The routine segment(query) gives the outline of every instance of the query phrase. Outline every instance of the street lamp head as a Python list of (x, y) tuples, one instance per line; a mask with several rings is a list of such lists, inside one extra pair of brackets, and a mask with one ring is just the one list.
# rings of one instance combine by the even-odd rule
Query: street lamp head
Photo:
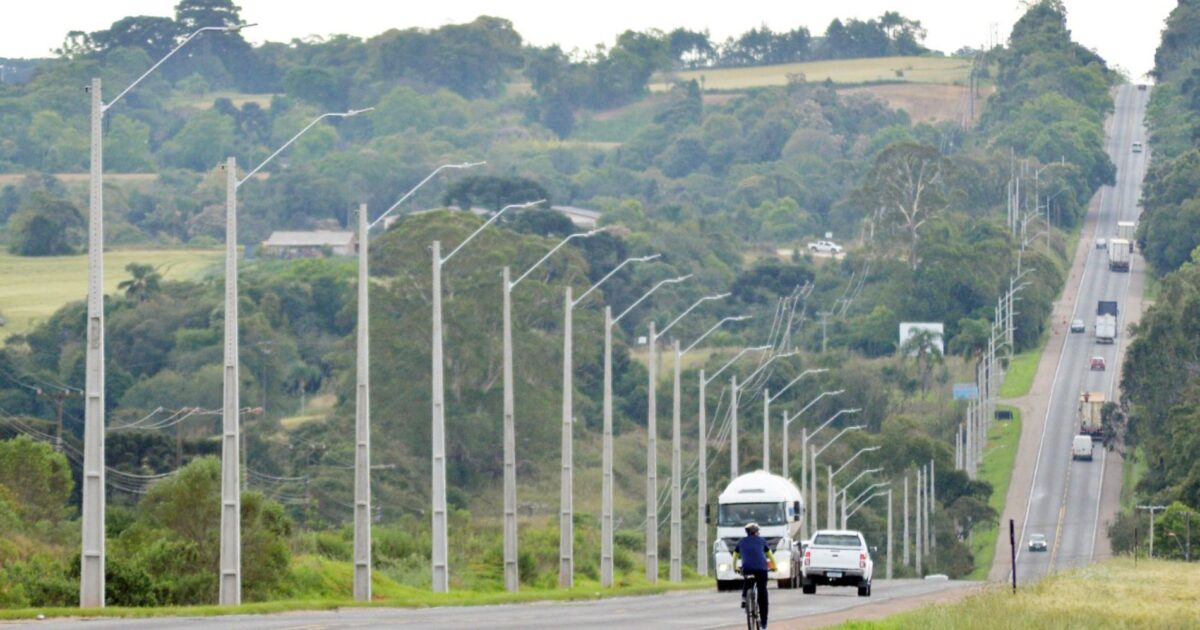
[(224, 32), (231, 33), (240, 32), (241, 30), (255, 26), (257, 26), (257, 23), (245, 23), (224, 27), (220, 29)]
[(337, 114), (334, 115), (341, 117), (351, 117), (356, 116), (360, 114), (372, 111), (376, 108), (373, 107), (367, 107), (369, 108), (357, 109), (351, 109), (346, 112)]

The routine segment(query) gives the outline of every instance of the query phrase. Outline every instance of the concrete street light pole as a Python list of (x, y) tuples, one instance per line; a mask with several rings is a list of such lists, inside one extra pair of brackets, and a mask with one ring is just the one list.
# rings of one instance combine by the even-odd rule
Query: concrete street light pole
[[(838, 469), (833, 472), (834, 477), (845, 469), (863, 453), (877, 451), (882, 447), (876, 446), (871, 447), (866, 447), (858, 451), (841, 465)], [(843, 510), (842, 514), (844, 523), (845, 513), (845, 494), (843, 490), (842, 497), (842, 506)]]
[[(355, 513), (354, 534), (354, 596), (357, 601), (371, 601), (371, 550), (370, 463), (369, 332), (369, 270), (368, 243), (370, 230), (443, 170), (469, 168), (483, 164), (479, 163), (447, 164), (439, 166), (388, 208), (372, 222), (368, 222), (366, 206), (360, 208), (359, 226), (358, 373), (356, 405)], [(440, 269), (434, 269), (435, 338), (434, 352), (440, 362)], [(434, 259), (441, 262), (439, 244), (434, 242)], [(435, 371), (437, 381), (440, 385), (440, 371)]]
[[(680, 479), (682, 472), (681, 435), (681, 407), (680, 403), (681, 389), (681, 352), (678, 340), (673, 342), (674, 360), (672, 436), (672, 456), (670, 534), (670, 550), (669, 581), (678, 582), (682, 580), (681, 554), (682, 543), (681, 524), (681, 500), (682, 488)], [(651, 348), (656, 347), (657, 339), (662, 337), (682, 319), (703, 303), (728, 297), (731, 293), (724, 293), (700, 298), (655, 335), (651, 334)], [(656, 506), (657, 498), (657, 489), (655, 481), (653, 498)], [(657, 384), (652, 380), (650, 386), (654, 388)], [(655, 513), (655, 524), (657, 524), (657, 513)]]
[[(520, 204), (511, 204), (503, 207), (463, 240), (445, 258), (441, 256), (440, 240), (432, 243), (432, 329), (431, 374), (432, 396), (431, 439), (432, 467), (431, 484), (432, 514), (432, 568), (433, 588), (435, 592), (449, 592), (448, 547), (445, 460), (445, 425), (442, 290), (441, 268), (468, 243), (496, 221), (509, 209), (533, 207), (545, 201), (539, 200)], [(506, 589), (513, 593), (518, 589), (516, 508), (515, 499), (515, 439), (512, 433), (512, 398), (511, 383), (506, 379), (504, 385), (503, 461), (504, 473), (503, 491), (504, 497), (503, 527), (504, 531), (504, 573)], [(511, 369), (511, 333), (507, 321), (504, 326), (504, 368), (506, 375)], [(414, 191), (410, 191), (372, 224), (379, 222)], [(509, 317), (508, 292), (504, 291), (505, 317)], [(508, 271), (505, 267), (503, 285), (508, 287)], [(457, 165), (458, 168), (469, 168), (481, 163)], [(422, 184), (434, 175), (435, 171)]]
[(611, 318), (611, 309), (606, 307), (606, 320), (604, 358), (604, 411), (602, 447), (602, 509), (601, 574), (601, 585), (607, 588), (613, 586), (613, 478), (612, 467), (613, 463), (612, 414), (612, 330), (615, 325), (641, 303), (663, 286), (680, 283), (692, 277), (692, 273), (687, 275), (659, 281), (615, 318)]
[[(824, 451), (824, 447), (818, 451), (814, 445), (808, 444), (812, 452), (808, 459), (811, 466), (808, 478), (811, 487), (803, 490), (809, 493), (811, 508), (808, 512), (811, 516), (809, 524), (810, 533), (815, 532), (818, 527), (818, 511), (819, 503), (817, 499), (817, 467), (816, 458), (819, 453)], [(862, 410), (858, 408), (852, 409), (842, 409), (834, 414), (812, 432), (807, 434), (806, 441), (810, 443), (818, 434), (844, 413), (856, 413)]]
[(744, 348), (740, 351), (713, 374), (707, 377), (703, 368), (699, 371), (698, 388), (698, 483), (697, 496), (698, 500), (697, 521), (697, 574), (704, 576), (708, 576), (708, 525), (706, 521), (708, 509), (707, 460), (707, 448), (708, 434), (706, 412), (706, 391), (708, 384), (748, 352), (770, 350), (771, 345)]
[[(762, 469), (770, 471), (770, 402), (776, 400), (795, 384), (799, 383), (801, 379), (812, 374), (817, 374), (830, 371), (825, 367), (821, 367), (814, 370), (806, 370), (777, 391), (774, 396), (770, 395), (770, 391), (763, 387), (762, 394)], [(784, 440), (784, 450), (787, 451), (787, 414), (784, 414), (784, 422), (781, 429)], [(785, 467), (783, 476), (787, 476), (787, 471)]]
[[(507, 552), (505, 560), (506, 587), (513, 593), (519, 588), (516, 561), (517, 540), (515, 486), (515, 403), (513, 390), (514, 380), (512, 361), (513, 352), (511, 310), (511, 294), (514, 288), (566, 244), (577, 238), (588, 238), (604, 230), (598, 229), (587, 232), (570, 234), (559, 242), (515, 280), (509, 281), (510, 274), (509, 267), (505, 266), (502, 272), (503, 350), (504, 411), (503, 416), (505, 479), (506, 552), (512, 551), (511, 564)], [(441, 469), (444, 497), (444, 456)], [(440, 526), (445, 527), (445, 515), (443, 511)], [(435, 591), (438, 586), (435, 564)], [(439, 553), (435, 539), (434, 554)], [(435, 506), (435, 519), (439, 518)], [(511, 537), (507, 534), (511, 526)], [(566, 337), (571, 338), (569, 329)], [(439, 378), (438, 387), (442, 385)]]
[(620, 263), (574, 300), (571, 286), (565, 287), (564, 318), (563, 387), (562, 394), (562, 440), (560, 498), (560, 588), (570, 588), (573, 584), (573, 379), (573, 311), (584, 299), (626, 265), (635, 262), (643, 262), (657, 259), (660, 255), (656, 254), (651, 256), (628, 258)]
[(242, 178), (238, 179), (235, 158), (228, 157), (225, 164), (226, 192), (224, 343), (224, 364), (222, 442), (222, 484), (220, 544), (219, 603), (223, 605), (237, 605), (241, 602), (240, 470), (239, 365), (237, 227), (237, 190), (247, 181), (305, 133), (325, 118), (355, 116), (371, 109), (324, 113), (317, 117)]
[[(789, 468), (789, 444), (788, 427), (805, 412), (825, 396), (840, 395), (844, 390), (835, 390), (821, 393), (793, 415), (788, 416), (785, 412), (782, 427), (782, 436), (781, 455), (783, 476), (790, 477)], [(806, 427), (802, 427), (802, 442), (801, 446), (802, 454), (801, 489), (803, 493), (808, 493), (808, 442), (809, 436)], [(802, 538), (807, 538), (807, 531), (809, 527), (809, 519), (807, 513), (802, 520)], [(811, 511), (812, 496), (807, 496), (806, 505)]]
[[(835, 494), (832, 480), (835, 473), (832, 466), (827, 466), (828, 477), (827, 478), (827, 495), (828, 503), (827, 528), (832, 529), (835, 525)], [(857, 425), (844, 428), (819, 450), (815, 450), (812, 458), (815, 468), (817, 457), (825, 450), (834, 444), (841, 436), (850, 431), (864, 429), (866, 425)], [(837, 470), (839, 472), (846, 466), (844, 465)]]
[[(740, 470), (739, 462), (738, 439), (739, 428), (738, 421), (738, 412), (739, 402), (737, 378), (735, 374), (731, 379), (731, 428), (730, 437), (731, 479), (738, 477)], [(750, 382), (777, 359), (797, 355), (799, 351), (791, 351), (771, 356), (748, 376), (744, 379), (743, 384)], [(768, 419), (764, 415), (764, 429), (769, 425)], [(767, 470), (767, 462), (764, 462), (763, 470)], [(769, 457), (764, 443), (764, 453)]]
[(106, 592), (106, 530), (105, 426), (105, 408), (103, 256), (103, 119), (104, 113), (178, 51), (200, 34), (208, 31), (235, 32), (253, 25), (245, 24), (226, 27), (203, 27), (193, 32), (106, 104), (103, 100), (100, 78), (93, 78), (88, 88), (90, 103), (90, 127), (88, 245), (88, 284), (85, 365), (85, 406), (81, 525), (80, 582), (80, 608), (101, 608), (105, 606)]
[(872, 468), (860, 472), (855, 478), (845, 485), (842, 488), (840, 492), (842, 499), (843, 512), (842, 519), (844, 523), (846, 517), (844, 509), (846, 504), (846, 497), (850, 488), (865, 475), (876, 473), (882, 471), (882, 468)]

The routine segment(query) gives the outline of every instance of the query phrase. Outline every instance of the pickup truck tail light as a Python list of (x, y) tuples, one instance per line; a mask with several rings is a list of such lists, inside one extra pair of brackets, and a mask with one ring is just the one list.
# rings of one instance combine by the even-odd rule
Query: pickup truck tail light
[(810, 566), (811, 562), (811, 551), (805, 551), (804, 560), (804, 565), (806, 566)]
[(866, 564), (866, 557), (865, 553), (860, 553), (859, 568), (865, 570)]

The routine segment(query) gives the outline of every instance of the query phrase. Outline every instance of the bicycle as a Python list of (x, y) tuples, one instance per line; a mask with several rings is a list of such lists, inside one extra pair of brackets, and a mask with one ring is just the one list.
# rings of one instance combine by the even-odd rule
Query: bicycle
[(757, 592), (757, 582), (753, 574), (749, 574), (743, 573), (743, 580), (748, 583), (748, 587), (744, 587), (743, 591), (744, 597), (744, 607), (746, 612), (747, 630), (760, 630), (761, 626), (760, 615)]

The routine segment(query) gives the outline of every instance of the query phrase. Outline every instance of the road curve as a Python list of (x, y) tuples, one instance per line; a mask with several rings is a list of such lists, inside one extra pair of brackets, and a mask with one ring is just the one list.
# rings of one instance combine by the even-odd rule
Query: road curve
[[(1017, 565), (1018, 579), (1031, 580), (1054, 571), (1091, 563), (1098, 545), (1107, 544), (1100, 522), (1100, 505), (1105, 467), (1111, 461), (1102, 448), (1096, 447), (1094, 461), (1073, 461), (1070, 455), (1071, 440), (1078, 432), (1077, 405), (1080, 391), (1104, 391), (1108, 400), (1115, 400), (1120, 354), (1124, 351), (1131, 274), (1108, 271), (1107, 252), (1090, 244), (1071, 318), (1083, 319), (1088, 328), (1087, 334), (1068, 334), (1059, 354), (1024, 519), (1018, 522), (1020, 530)], [(1094, 238), (1113, 239), (1118, 220), (1137, 220), (1141, 184), (1146, 168), (1146, 153), (1132, 153), (1131, 143), (1145, 140), (1144, 120), (1148, 93), (1126, 84), (1117, 90), (1112, 124), (1106, 148), (1117, 169), (1116, 184), (1100, 189)], [(1112, 345), (1097, 345), (1094, 336), (1095, 309), (1098, 300), (1117, 300), (1120, 306), (1118, 342)], [(1022, 544), (1035, 532), (1047, 536), (1050, 549), (1045, 553), (1030, 553)], [(1093, 356), (1104, 357), (1108, 370), (1090, 371), (1088, 361)], [(1134, 256), (1134, 265), (1141, 265), (1140, 257)], [(1051, 323), (1061, 330), (1065, 322)]]
[[(734, 627), (744, 622), (737, 593), (717, 593), (714, 589), (578, 602), (549, 602), (503, 605), (412, 609), (380, 608), (348, 608), (335, 611), (299, 612), (268, 615), (234, 615), (218, 617), (162, 617), (142, 619), (107, 618), (47, 620), (28, 624), (40, 629), (141, 630), (168, 628), (183, 630), (289, 630), (328, 628), (383, 629), (387, 628), (502, 629), (547, 628), (599, 629), (620, 628), (670, 628), (693, 629)], [(774, 588), (770, 590), (772, 623), (842, 613), (849, 619), (859, 607), (969, 588), (978, 584), (964, 581), (884, 580), (876, 582), (871, 598), (859, 598), (851, 587), (820, 589), (816, 595), (803, 595), (797, 590), (784, 591)]]

